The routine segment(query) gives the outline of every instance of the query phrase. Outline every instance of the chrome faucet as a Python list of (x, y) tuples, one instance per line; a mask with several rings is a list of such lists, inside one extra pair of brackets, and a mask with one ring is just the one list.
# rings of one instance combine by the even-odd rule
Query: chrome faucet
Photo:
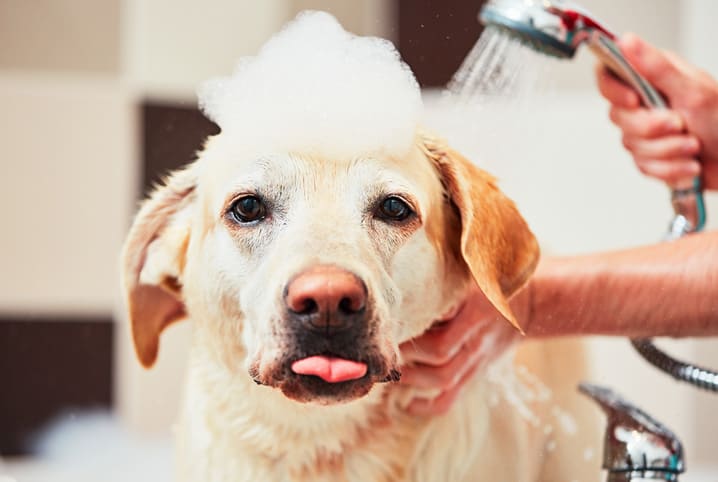
[(685, 471), (682, 444), (674, 433), (650, 416), (609, 389), (585, 383), (579, 385), (580, 391), (598, 403), (608, 417), (604, 440), (603, 468), (608, 471), (607, 482), (648, 481), (678, 481), (678, 476)]

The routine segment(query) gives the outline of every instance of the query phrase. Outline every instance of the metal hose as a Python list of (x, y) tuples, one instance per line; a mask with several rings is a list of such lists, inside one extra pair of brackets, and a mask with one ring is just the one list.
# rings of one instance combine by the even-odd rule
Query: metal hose
[(714, 392), (718, 392), (718, 372), (713, 371), (693, 364), (680, 361), (668, 355), (657, 348), (650, 339), (633, 339), (631, 342), (633, 346), (644, 359), (656, 367), (670, 375), (677, 380), (687, 382), (697, 387)]

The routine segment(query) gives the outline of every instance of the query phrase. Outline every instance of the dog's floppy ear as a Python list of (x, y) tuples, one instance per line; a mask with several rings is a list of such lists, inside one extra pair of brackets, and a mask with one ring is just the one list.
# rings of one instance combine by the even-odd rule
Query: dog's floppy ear
[(497, 310), (517, 328), (522, 330), (509, 307), (508, 298), (524, 285), (534, 270), (539, 258), (538, 244), (527, 224), (516, 208), (514, 203), (499, 190), (493, 177), (439, 140), (426, 136), (422, 140), (425, 153), (433, 162), (439, 173), (447, 194), (460, 213), (461, 227), (460, 248), (461, 254), (477, 284)]
[(189, 209), (194, 199), (196, 180), (190, 168), (177, 172), (145, 202), (136, 217), (124, 245), (122, 258), (123, 286), (136, 354), (144, 367), (148, 368), (153, 365), (157, 357), (160, 333), (166, 326), (185, 317), (185, 310), (181, 292), (182, 288), (181, 277), (183, 271), (190, 230)]

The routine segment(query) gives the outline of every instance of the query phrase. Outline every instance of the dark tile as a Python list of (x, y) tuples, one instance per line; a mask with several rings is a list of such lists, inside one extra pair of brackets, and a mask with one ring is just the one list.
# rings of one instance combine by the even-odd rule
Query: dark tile
[(48, 316), (28, 318), (0, 316), (0, 415), (0, 455), (21, 455), (30, 452), (33, 435), (55, 417), (72, 410), (107, 409), (112, 408), (113, 366), (113, 334), (114, 324), (109, 316), (93, 320), (83, 316), (75, 318), (64, 316), (56, 318)]
[(442, 87), (449, 81), (478, 39), (482, 29), (478, 19), (478, 14), (484, 1), (449, 0), (440, 1), (432, 0), (398, 0), (398, 47), (402, 56), (412, 69), (421, 85), (425, 87)]
[(143, 177), (142, 194), (146, 195), (154, 184), (158, 182), (171, 171), (187, 164), (196, 159), (196, 153), (201, 149), (206, 138), (219, 132), (219, 128), (205, 117), (195, 106), (174, 105), (157, 103), (147, 101), (142, 106), (143, 160)]

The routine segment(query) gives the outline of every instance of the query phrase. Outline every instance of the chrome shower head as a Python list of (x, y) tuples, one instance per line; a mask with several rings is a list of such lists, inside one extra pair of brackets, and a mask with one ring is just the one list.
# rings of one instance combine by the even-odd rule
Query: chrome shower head
[(483, 7), (479, 17), (482, 24), (489, 28), (496, 28), (509, 34), (535, 50), (559, 58), (572, 58), (580, 44), (588, 39), (594, 31), (613, 39), (615, 37), (586, 11), (577, 6), (557, 0), (492, 0)]

